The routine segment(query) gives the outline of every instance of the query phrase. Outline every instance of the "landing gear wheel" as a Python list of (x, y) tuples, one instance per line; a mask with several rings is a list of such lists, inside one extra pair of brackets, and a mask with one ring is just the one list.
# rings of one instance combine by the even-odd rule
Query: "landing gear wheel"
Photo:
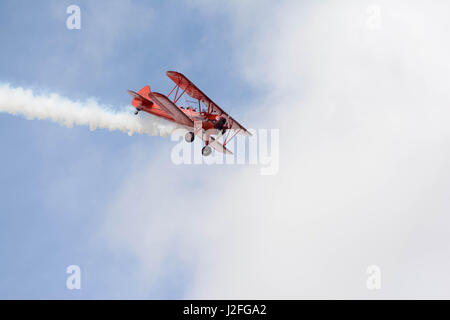
[(195, 137), (194, 133), (192, 132), (187, 132), (185, 136), (185, 141), (189, 143), (193, 142)]
[(202, 155), (206, 157), (210, 155), (212, 152), (212, 150), (210, 146), (204, 146), (202, 149)]

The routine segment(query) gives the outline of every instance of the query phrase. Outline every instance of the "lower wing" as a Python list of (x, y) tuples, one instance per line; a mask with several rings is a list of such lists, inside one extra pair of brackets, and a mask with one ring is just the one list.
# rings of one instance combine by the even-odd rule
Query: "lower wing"
[(208, 145), (214, 148), (215, 150), (220, 152), (226, 154), (232, 155), (233, 153), (222, 144), (215, 138), (211, 136), (209, 136), (209, 140), (206, 134), (205, 133), (204, 135), (202, 130), (198, 132), (197, 135), (201, 137), (202, 140), (209, 143)]

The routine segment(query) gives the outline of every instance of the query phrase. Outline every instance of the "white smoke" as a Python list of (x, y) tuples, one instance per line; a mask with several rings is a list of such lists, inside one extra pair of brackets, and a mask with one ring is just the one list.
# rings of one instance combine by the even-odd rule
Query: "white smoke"
[(90, 130), (103, 129), (107, 129), (111, 131), (118, 130), (131, 135), (135, 133), (142, 134), (167, 136), (176, 129), (176, 125), (149, 115), (145, 115), (138, 117), (134, 116), (131, 111), (131, 107), (125, 108), (128, 111), (117, 112), (106, 106), (102, 106), (92, 99), (85, 102), (73, 101), (54, 93), (45, 95), (36, 95), (32, 90), (20, 88), (14, 88), (7, 84), (5, 85), (0, 85), (0, 112), (6, 112), (13, 115), (21, 115), (28, 119), (50, 120), (70, 128), (75, 125), (82, 126), (89, 126)]

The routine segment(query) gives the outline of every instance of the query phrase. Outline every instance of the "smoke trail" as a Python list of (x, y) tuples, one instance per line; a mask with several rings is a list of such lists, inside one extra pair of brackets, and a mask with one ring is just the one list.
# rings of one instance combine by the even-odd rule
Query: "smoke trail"
[(70, 128), (76, 125), (89, 126), (91, 131), (99, 128), (111, 130), (119, 130), (130, 135), (134, 133), (166, 136), (176, 129), (176, 125), (149, 115), (144, 117), (136, 117), (132, 114), (127, 112), (116, 112), (105, 106), (99, 105), (95, 100), (89, 100), (85, 102), (80, 102), (72, 101), (57, 94), (40, 95), (36, 95), (30, 90), (26, 90), (22, 88), (13, 88), (8, 85), (0, 85), (0, 112), (5, 112), (15, 115), (21, 115), (29, 119), (49, 120), (60, 124)]

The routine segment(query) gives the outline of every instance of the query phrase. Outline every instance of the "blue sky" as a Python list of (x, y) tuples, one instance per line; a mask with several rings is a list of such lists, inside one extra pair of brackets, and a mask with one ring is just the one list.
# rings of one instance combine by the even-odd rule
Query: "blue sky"
[[(131, 103), (126, 89), (137, 90), (148, 83), (156, 91), (168, 93), (172, 86), (164, 71), (176, 70), (185, 74), (222, 107), (248, 128), (279, 129), (279, 172), (270, 176), (262, 176), (258, 166), (174, 165), (169, 157), (173, 144), (169, 139), (78, 127), (70, 129), (47, 121), (29, 121), (19, 116), (0, 113), (0, 298), (251, 298), (448, 298), (450, 257), (448, 244), (450, 172), (448, 165), (450, 82), (448, 3), (417, 0), (350, 0), (345, 3), (333, 1), (190, 1), (39, 1), (1, 1), (0, 6), (0, 83), (29, 88), (40, 94), (54, 92), (78, 102), (92, 97), (118, 111)], [(66, 266), (78, 264), (82, 271), (82, 290), (66, 290)], [(66, 30), (66, 7), (71, 4), (81, 6), (82, 30)], [(367, 286), (368, 266), (379, 266), (382, 276), (382, 290), (370, 290)]]
[[(45, 121), (29, 121), (6, 114), (0, 114), (1, 171), (0, 232), (0, 298), (71, 298), (144, 297), (176, 298), (183, 295), (183, 287), (189, 279), (189, 271), (176, 268), (157, 283), (154, 292), (144, 292), (133, 289), (139, 280), (127, 275), (133, 267), (133, 256), (113, 252), (95, 235), (103, 220), (102, 211), (107, 203), (111, 202), (128, 171), (151, 161), (155, 150), (168, 143), (167, 139), (137, 135), (130, 137), (122, 133), (99, 130), (92, 132), (86, 127), (67, 128)], [(2, 43), (0, 54), (0, 82), (33, 89), (37, 92), (56, 92), (71, 99), (82, 100), (92, 97), (117, 109), (130, 103), (126, 89), (136, 90), (149, 83), (154, 90), (168, 93), (172, 86), (164, 73), (168, 70), (175, 70), (185, 73), (220, 104), (225, 107), (250, 99), (249, 88), (240, 78), (239, 70), (234, 66), (226, 17), (218, 12), (213, 15), (207, 15), (194, 5), (179, 2), (157, 1), (110, 1), (106, 2), (80, 1), (2, 1), (0, 5), (0, 36)], [(83, 273), (83, 290), (76, 292), (65, 289), (65, 268), (71, 264), (79, 264)], [(67, 30), (65, 23), (68, 16), (65, 11), (71, 3), (81, 7), (82, 30)], [(158, 170), (170, 174), (174, 169), (168, 157), (158, 165)], [(235, 107), (233, 111), (239, 114), (239, 108)]]

